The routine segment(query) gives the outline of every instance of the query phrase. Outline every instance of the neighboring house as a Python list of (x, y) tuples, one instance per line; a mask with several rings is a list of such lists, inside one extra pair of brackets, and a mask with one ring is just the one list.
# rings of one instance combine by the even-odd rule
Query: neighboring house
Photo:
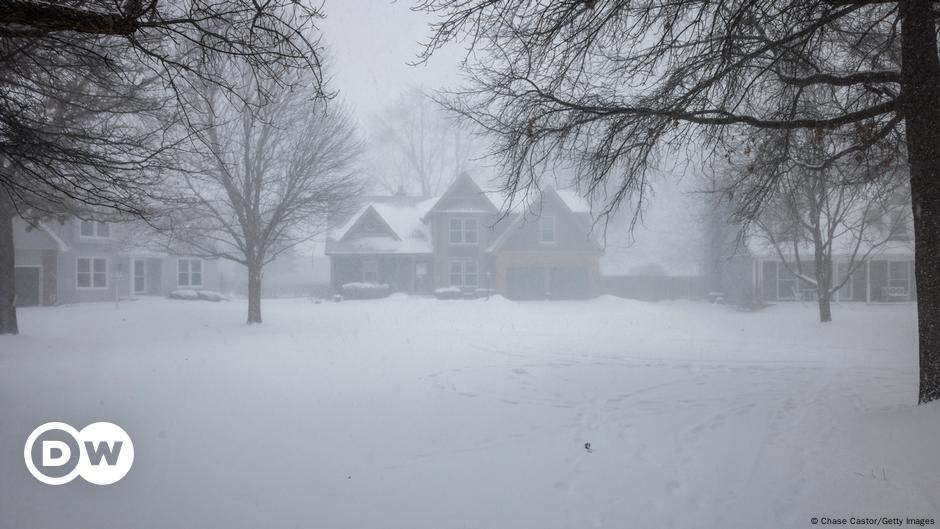
[(46, 305), (91, 301), (105, 301), (143, 295), (165, 295), (177, 289), (218, 290), (217, 262), (197, 258), (167, 255), (147, 250), (138, 238), (143, 231), (136, 223), (111, 223), (70, 219), (64, 222), (48, 221), (32, 225), (17, 217), (14, 221), (14, 250), (17, 306)]
[(603, 249), (591, 236), (591, 218), (588, 208), (574, 193), (546, 189), (532, 209), (501, 214), (502, 199), (498, 195), (483, 192), (471, 178), (462, 174), (441, 196), (428, 199), (400, 196), (370, 198), (348, 219), (330, 232), (325, 253), (331, 260), (331, 277), (334, 287), (356, 282), (388, 284), (394, 292), (429, 293), (437, 289), (455, 287), (464, 291), (491, 289), (512, 299), (558, 299), (585, 298), (598, 294), (599, 259)]
[[(871, 255), (856, 270), (834, 297), (834, 301), (860, 301), (872, 303), (908, 302), (915, 300), (914, 261), (914, 247), (912, 241), (891, 241)], [(764, 252), (753, 258), (752, 278), (757, 300), (766, 302), (814, 299), (815, 287), (791, 273), (777, 256)], [(846, 251), (833, 255), (833, 287), (845, 279), (850, 265), (850, 253)], [(814, 277), (814, 268), (810, 254), (803, 254), (801, 268), (807, 276)]]
[[(722, 295), (729, 301), (744, 304), (815, 299), (815, 286), (791, 273), (774, 250), (766, 245), (752, 243), (743, 254), (721, 259), (706, 277), (709, 282), (707, 289), (714, 295)], [(856, 301), (872, 303), (912, 302), (916, 300), (916, 287), (914, 279), (914, 242), (905, 237), (891, 240), (876, 248), (851, 276), (833, 297), (833, 301)], [(845, 248), (833, 252), (833, 286), (837, 285), (846, 277), (850, 264), (851, 249)], [(812, 249), (806, 246), (800, 253), (802, 272), (809, 277), (815, 277)], [(784, 254), (792, 268), (795, 264), (792, 254)], [(867, 249), (863, 247), (857, 253), (857, 261), (866, 253)]]

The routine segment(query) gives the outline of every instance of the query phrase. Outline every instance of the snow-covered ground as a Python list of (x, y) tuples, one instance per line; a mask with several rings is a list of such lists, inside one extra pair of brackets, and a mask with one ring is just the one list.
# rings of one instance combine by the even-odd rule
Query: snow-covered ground
[[(606, 297), (586, 302), (514, 303), (505, 300), (443, 301), (395, 297), (386, 300), (315, 304), (307, 300), (266, 300), (264, 326), (244, 326), (244, 302), (218, 303), (154, 300), (20, 310), (22, 335), (0, 339), (0, 528), (283, 528), (440, 529), (444, 528), (809, 527), (811, 517), (894, 516), (940, 518), (940, 406), (916, 407), (916, 322), (914, 306), (837, 305), (834, 324), (817, 324), (813, 305), (778, 305), (753, 314), (700, 303), (643, 303)], [(23, 443), (31, 429), (53, 419), (79, 427), (98, 420), (114, 421), (130, 433), (137, 451), (133, 469), (120, 483), (102, 488), (79, 481), (50, 487), (29, 477), (22, 458)]]

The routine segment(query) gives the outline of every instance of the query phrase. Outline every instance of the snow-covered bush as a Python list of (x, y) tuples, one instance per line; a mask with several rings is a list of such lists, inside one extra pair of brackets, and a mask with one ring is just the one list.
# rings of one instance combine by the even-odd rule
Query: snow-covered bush
[(203, 300), (216, 302), (225, 301), (230, 301), (230, 298), (225, 295), (218, 292), (206, 290), (198, 290), (197, 293), (199, 299)]
[(343, 297), (347, 299), (374, 299), (387, 297), (390, 293), (390, 286), (385, 284), (357, 282), (355, 283), (347, 283), (342, 285), (341, 289)]
[(438, 299), (446, 300), (455, 299), (467, 299), (488, 298), (495, 294), (495, 290), (488, 288), (471, 288), (449, 287), (435, 289), (434, 296)]
[(188, 289), (178, 289), (170, 292), (168, 296), (172, 299), (189, 300), (199, 300), (199, 295), (196, 290)]
[(463, 292), (459, 287), (445, 287), (435, 289), (434, 296), (438, 299), (460, 299), (464, 297)]
[(205, 290), (183, 289), (178, 289), (170, 292), (168, 297), (172, 299), (187, 300), (201, 300), (217, 302), (222, 301), (229, 301), (230, 299), (226, 296), (218, 292)]

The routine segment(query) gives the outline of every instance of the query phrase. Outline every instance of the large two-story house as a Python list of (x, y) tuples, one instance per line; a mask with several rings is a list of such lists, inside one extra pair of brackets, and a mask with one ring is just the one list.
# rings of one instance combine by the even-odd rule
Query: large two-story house
[(176, 289), (219, 290), (218, 261), (182, 256), (175, 256), (153, 251), (141, 243), (144, 228), (134, 223), (111, 223), (71, 218), (64, 222), (52, 221), (31, 223), (17, 217), (14, 221), (14, 251), (16, 300), (17, 306), (44, 305), (90, 301), (105, 301), (144, 295), (166, 295)]
[(502, 211), (501, 195), (484, 192), (468, 175), (461, 175), (441, 196), (430, 198), (395, 196), (367, 198), (354, 214), (331, 230), (325, 247), (331, 262), (331, 279), (336, 290), (344, 284), (357, 282), (387, 284), (392, 290), (413, 293), (429, 293), (442, 288), (458, 289), (467, 292), (479, 289), (493, 290), (512, 299), (569, 299), (590, 297), (598, 293), (599, 263), (602, 247), (592, 236), (590, 210), (574, 192), (546, 189), (533, 203), (509, 212)]

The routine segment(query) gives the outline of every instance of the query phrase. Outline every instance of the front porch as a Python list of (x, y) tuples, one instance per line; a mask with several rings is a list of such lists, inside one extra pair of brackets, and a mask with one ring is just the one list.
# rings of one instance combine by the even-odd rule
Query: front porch
[(333, 255), (330, 260), (332, 285), (335, 291), (339, 292), (345, 283), (371, 283), (388, 285), (391, 292), (430, 294), (433, 290), (432, 260), (430, 255), (415, 255), (361, 254), (359, 255)]
[[(914, 267), (913, 256), (902, 255), (900, 256), (886, 256), (868, 260), (859, 267), (846, 279), (850, 267), (848, 260), (838, 260), (833, 263), (833, 285), (846, 281), (833, 297), (833, 301), (853, 301), (871, 303), (901, 303), (916, 301), (916, 283), (914, 279)], [(816, 295), (815, 285), (794, 275), (778, 260), (755, 261), (755, 282), (759, 300), (771, 302), (776, 301), (805, 301), (814, 300)], [(815, 276), (811, 262), (805, 262), (802, 266), (803, 273), (811, 278)]]

